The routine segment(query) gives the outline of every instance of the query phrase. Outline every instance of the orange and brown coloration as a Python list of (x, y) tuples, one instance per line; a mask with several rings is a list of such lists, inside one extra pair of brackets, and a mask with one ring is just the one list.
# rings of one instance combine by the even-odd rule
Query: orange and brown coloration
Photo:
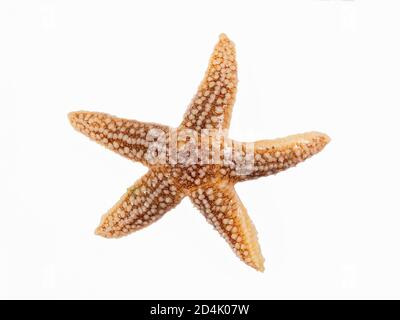
[(250, 266), (260, 271), (264, 270), (264, 259), (261, 253), (255, 228), (243, 205), (234, 189), (235, 183), (273, 174), (293, 166), (320, 151), (329, 141), (329, 137), (321, 133), (313, 132), (291, 136), (274, 140), (264, 140), (251, 143), (236, 142), (228, 138), (226, 133), (229, 125), (237, 88), (237, 70), (234, 45), (225, 35), (221, 35), (209, 62), (206, 74), (184, 116), (182, 123), (175, 129), (159, 124), (123, 119), (100, 113), (83, 111), (70, 113), (69, 118), (74, 128), (106, 147), (134, 161), (141, 162), (149, 168), (148, 173), (141, 177), (103, 217), (96, 233), (105, 237), (112, 238), (123, 236), (147, 226), (160, 218), (187, 196), (228, 243), (239, 258)]

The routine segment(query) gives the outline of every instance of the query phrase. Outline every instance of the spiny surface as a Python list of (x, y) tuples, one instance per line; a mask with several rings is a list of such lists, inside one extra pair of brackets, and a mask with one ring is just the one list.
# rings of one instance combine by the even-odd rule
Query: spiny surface
[(181, 126), (199, 131), (202, 129), (213, 129), (228, 128), (230, 122), (231, 114), (237, 90), (237, 68), (235, 55), (236, 55), (234, 44), (230, 41), (226, 35), (222, 34), (219, 41), (215, 47), (212, 55), (205, 75), (193, 99), (186, 112)]
[[(257, 238), (257, 232), (246, 210), (234, 188), (235, 183), (275, 174), (281, 171), (294, 166), (322, 150), (329, 141), (329, 137), (323, 133), (313, 132), (299, 134), (273, 140), (263, 140), (250, 143), (230, 140), (227, 136), (233, 106), (237, 89), (237, 69), (234, 44), (223, 33), (214, 49), (205, 75), (196, 94), (187, 109), (182, 122), (176, 129), (163, 125), (119, 118), (103, 113), (83, 111), (69, 113), (69, 120), (74, 128), (105, 147), (131, 160), (140, 162), (148, 167), (149, 171), (129, 188), (119, 201), (102, 218), (96, 233), (107, 238), (117, 238), (141, 229), (155, 222), (187, 196), (225, 240), (240, 259), (250, 266), (260, 271), (264, 271), (264, 261)], [(205, 152), (204, 146), (211, 147), (212, 153)], [(189, 150), (190, 157), (184, 157)]]

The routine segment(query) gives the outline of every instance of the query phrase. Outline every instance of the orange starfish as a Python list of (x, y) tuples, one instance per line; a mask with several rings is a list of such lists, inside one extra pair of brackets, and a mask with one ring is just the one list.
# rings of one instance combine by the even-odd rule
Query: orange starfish
[(149, 168), (148, 172), (129, 188), (116, 205), (104, 215), (96, 231), (98, 235), (111, 238), (123, 236), (147, 226), (156, 221), (187, 196), (228, 243), (239, 258), (250, 266), (260, 271), (264, 271), (264, 259), (261, 253), (254, 226), (234, 188), (235, 183), (273, 174), (291, 167), (322, 150), (329, 141), (328, 135), (316, 132), (294, 135), (274, 140), (263, 140), (252, 143), (241, 143), (229, 139), (226, 132), (229, 127), (232, 109), (237, 89), (237, 69), (234, 44), (222, 33), (210, 59), (206, 74), (184, 116), (182, 123), (175, 129), (162, 125), (118, 118), (102, 113), (81, 111), (69, 113), (69, 119), (74, 128), (97, 142), (129, 159), (141, 162)]

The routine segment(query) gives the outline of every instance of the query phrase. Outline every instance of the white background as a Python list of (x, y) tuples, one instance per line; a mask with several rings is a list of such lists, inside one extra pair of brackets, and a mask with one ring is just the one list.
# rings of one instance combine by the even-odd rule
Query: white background
[[(399, 39), (400, 23), (398, 1), (264, 1), (2, 1), (0, 5), (0, 106), (1, 110), (0, 233), (0, 298), (245, 298), (400, 298), (399, 114), (400, 56)], [(227, 245), (186, 199), (180, 205), (151, 227), (118, 240), (109, 240), (93, 235), (101, 217), (146, 169), (98, 146), (73, 130), (67, 119), (67, 112), (82, 109), (105, 112), (142, 121), (152, 121), (177, 126), (202, 77), (212, 50), (221, 32), (225, 32), (236, 44), (239, 69), (239, 89), (230, 130), (231, 138), (250, 141), (313, 130), (329, 133), (332, 140), (325, 150), (304, 163), (279, 175), (237, 185), (237, 190), (258, 230), (261, 248), (266, 259), (266, 271), (260, 274), (238, 260)]]

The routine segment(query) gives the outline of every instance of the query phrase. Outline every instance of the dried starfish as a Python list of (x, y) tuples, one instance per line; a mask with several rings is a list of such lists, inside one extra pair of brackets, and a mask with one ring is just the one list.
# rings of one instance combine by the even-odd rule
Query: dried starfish
[[(81, 111), (69, 113), (69, 119), (74, 128), (106, 147), (134, 161), (138, 161), (149, 167), (149, 171), (127, 190), (118, 203), (103, 216), (96, 233), (107, 238), (114, 238), (126, 235), (145, 227), (156, 221), (187, 196), (228, 243), (239, 258), (250, 266), (260, 271), (264, 271), (264, 259), (261, 253), (254, 226), (234, 188), (235, 183), (273, 174), (293, 166), (320, 151), (329, 141), (329, 137), (323, 133), (312, 132), (290, 136), (274, 140), (263, 140), (252, 143), (239, 143), (228, 138), (226, 132), (229, 127), (232, 109), (237, 89), (237, 69), (234, 44), (222, 33), (211, 57), (206, 74), (189, 106), (179, 127), (175, 129), (163, 125), (119, 118), (102, 113)], [(201, 135), (202, 139), (200, 143), (197, 135)], [(212, 152), (205, 152), (211, 148)]]

